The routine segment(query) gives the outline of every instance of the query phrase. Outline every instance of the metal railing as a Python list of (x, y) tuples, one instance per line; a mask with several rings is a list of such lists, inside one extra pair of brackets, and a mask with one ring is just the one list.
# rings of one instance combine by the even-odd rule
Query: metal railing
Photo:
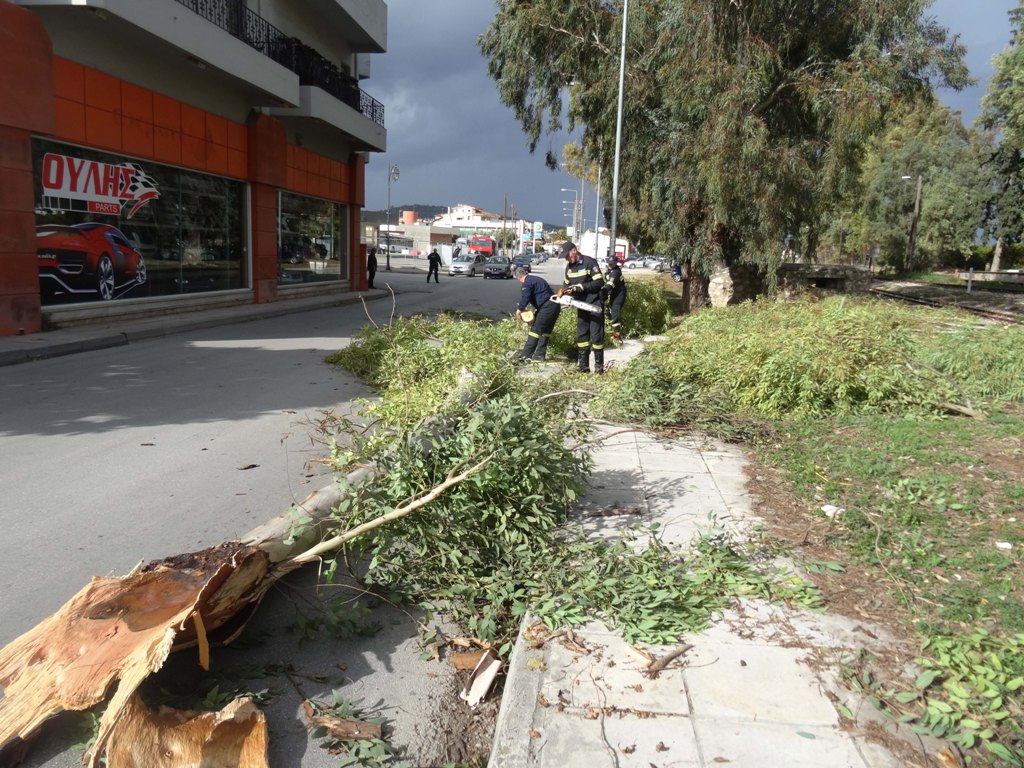
[(384, 127), (384, 105), (360, 89), (353, 78), (298, 38), (290, 37), (248, 8), (243, 0), (175, 0), (180, 4), (297, 74), (302, 85), (311, 85), (319, 87), (378, 124)]

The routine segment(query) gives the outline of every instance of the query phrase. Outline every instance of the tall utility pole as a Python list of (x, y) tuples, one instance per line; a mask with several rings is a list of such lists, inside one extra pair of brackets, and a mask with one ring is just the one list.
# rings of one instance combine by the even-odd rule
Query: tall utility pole
[(584, 195), (585, 173), (581, 172), (581, 181), (579, 195), (579, 223), (580, 233), (577, 237), (582, 237), (582, 231), (585, 230), (584, 205)]
[(507, 253), (506, 225), (508, 204), (507, 197), (507, 193), (504, 193), (503, 202), (502, 229), (502, 235), (501, 242), (502, 254)]
[(386, 248), (386, 270), (391, 271), (390, 259), (391, 253), (390, 243), (391, 227), (390, 223), (391, 203), (391, 180), (397, 181), (400, 175), (400, 171), (397, 164), (389, 165), (387, 185), (387, 225)]
[(612, 204), (609, 249), (609, 255), (616, 256), (617, 210), (622, 128), (623, 113), (624, 79), (626, 52), (628, 17), (628, 0), (623, 0), (623, 14), (619, 80), (614, 163), (612, 191)]
[[(572, 217), (573, 239), (578, 241), (580, 236), (578, 224), (577, 223), (580, 210), (579, 195), (578, 191), (573, 188), (561, 188), (561, 192), (571, 192), (574, 196), (574, 200), (572, 201)], [(568, 204), (570, 201), (562, 201), (564, 204)]]

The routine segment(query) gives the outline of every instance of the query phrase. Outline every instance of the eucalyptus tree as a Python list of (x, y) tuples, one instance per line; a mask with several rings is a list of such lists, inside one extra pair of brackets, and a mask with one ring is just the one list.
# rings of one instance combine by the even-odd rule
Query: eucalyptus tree
[(978, 120), (979, 124), (990, 131), (998, 144), (990, 159), (990, 166), (993, 176), (993, 192), (989, 201), (987, 223), (990, 233), (998, 240), (993, 269), (998, 269), (999, 254), (1004, 243), (1021, 242), (1024, 231), (1024, 108), (1024, 50), (1022, 37), (1024, 21), (1024, 0), (1020, 0), (1017, 7), (1010, 11), (1011, 37), (1009, 47), (995, 57), (995, 71), (982, 102), (982, 110)]
[[(983, 166), (991, 147), (987, 135), (964, 127), (959, 113), (926, 99), (894, 115), (886, 129), (868, 143), (857, 186), (847, 198), (847, 204), (840, 208), (846, 227), (846, 248), (861, 255), (877, 247), (879, 264), (896, 268), (927, 268), (939, 263), (962, 267), (975, 243), (989, 191), (989, 176)], [(918, 177), (922, 180), (922, 197), (916, 245), (912, 263), (905, 263)]]
[[(967, 81), (961, 48), (933, 19), (923, 16), (927, 0), (633, 0), (629, 7), (620, 198), (621, 229), (630, 236), (663, 241), (676, 253), (686, 253), (706, 272), (722, 261), (749, 260), (767, 266), (778, 262), (785, 232), (806, 230), (813, 243), (823, 211), (855, 174), (861, 149), (893, 104), (929, 92), (937, 81), (957, 88)], [(533, 150), (545, 133), (582, 127), (582, 151), (608, 171), (613, 159), (622, 14), (621, 0), (497, 0), (497, 15), (479, 41), (502, 101), (513, 109)], [(607, 197), (611, 174), (605, 172), (602, 186)], [(549, 150), (548, 165), (558, 162)]]

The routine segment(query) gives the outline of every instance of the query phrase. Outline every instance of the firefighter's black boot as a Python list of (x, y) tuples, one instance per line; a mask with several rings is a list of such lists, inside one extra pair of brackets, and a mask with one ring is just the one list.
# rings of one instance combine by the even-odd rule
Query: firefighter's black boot
[(580, 348), (578, 354), (578, 368), (579, 372), (590, 372), (589, 363), (590, 350), (588, 346), (587, 348)]

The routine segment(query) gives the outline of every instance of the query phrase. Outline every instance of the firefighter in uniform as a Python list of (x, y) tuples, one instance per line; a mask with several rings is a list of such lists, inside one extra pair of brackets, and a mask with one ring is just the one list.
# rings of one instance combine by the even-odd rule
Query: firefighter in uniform
[(615, 256), (608, 256), (607, 261), (607, 269), (605, 290), (609, 301), (610, 329), (611, 335), (615, 342), (622, 342), (622, 325), (621, 312), (627, 296), (627, 292), (621, 268)]
[(577, 332), (578, 368), (580, 372), (590, 372), (589, 361), (591, 349), (594, 354), (594, 371), (602, 374), (604, 370), (604, 314), (602, 302), (602, 289), (604, 285), (604, 277), (597, 259), (580, 254), (576, 245), (571, 242), (567, 242), (562, 246), (561, 255), (566, 261), (564, 284), (558, 295), (569, 294), (575, 298), (599, 307), (601, 311), (593, 312), (577, 309)]
[(525, 345), (519, 357), (523, 359), (545, 360), (549, 337), (559, 317), (561, 306), (551, 300), (553, 292), (546, 280), (538, 276), (530, 274), (529, 270), (523, 267), (516, 267), (513, 272), (514, 278), (523, 286), (519, 303), (515, 315), (517, 320), (526, 319), (523, 314), (531, 304), (535, 309)]

